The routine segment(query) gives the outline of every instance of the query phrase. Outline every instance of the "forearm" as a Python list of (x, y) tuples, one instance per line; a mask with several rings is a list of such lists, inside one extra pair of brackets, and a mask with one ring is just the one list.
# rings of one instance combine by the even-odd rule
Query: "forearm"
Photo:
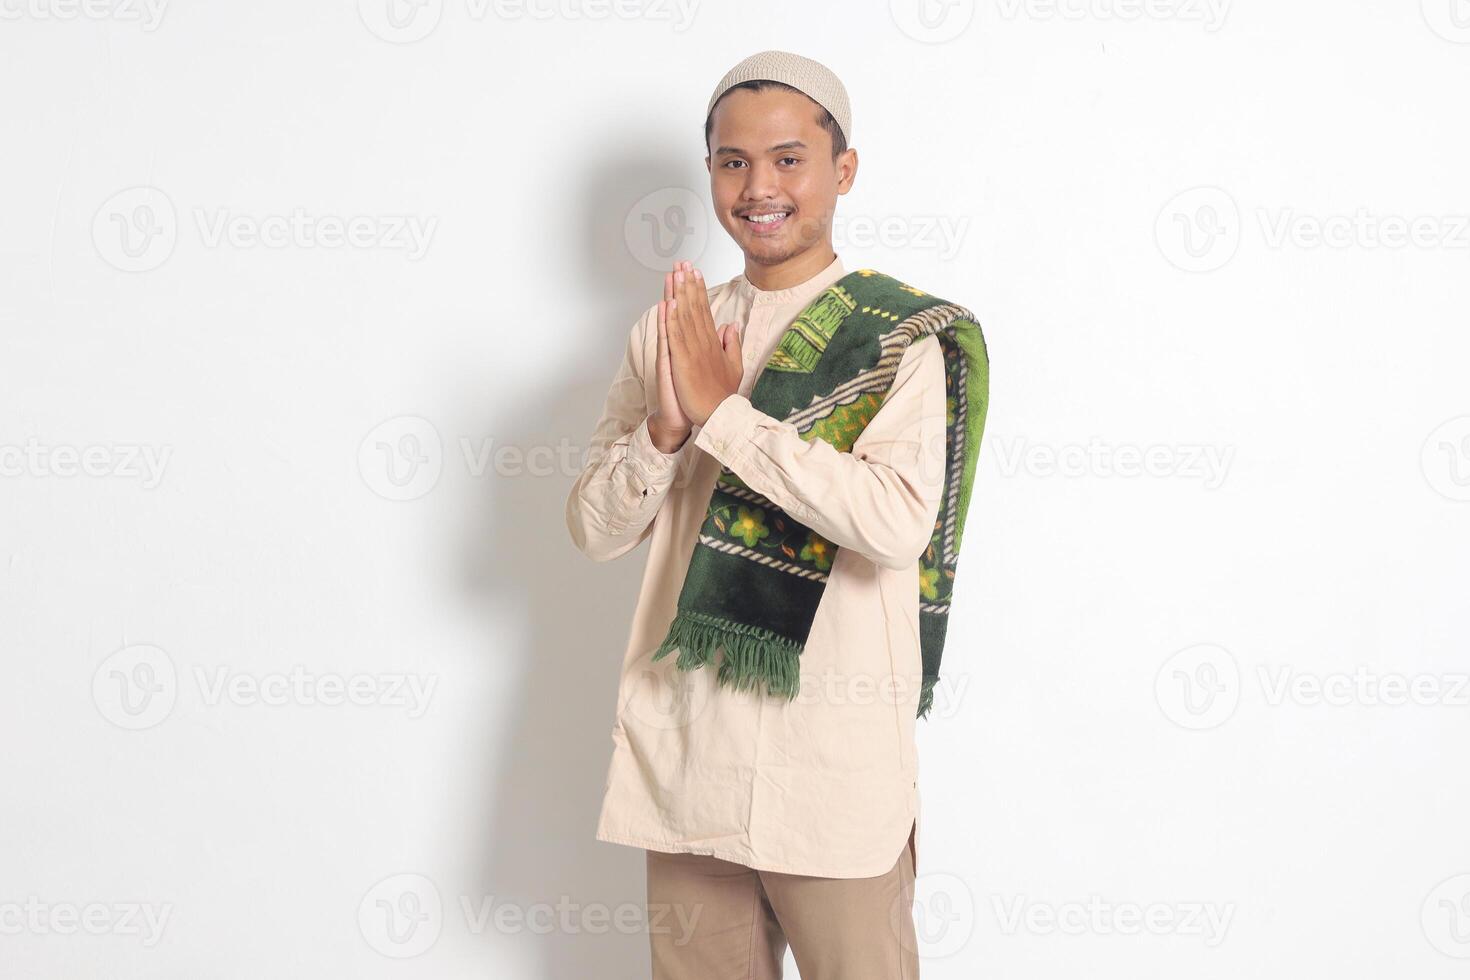
[(596, 561), (612, 560), (633, 549), (647, 536), (654, 518), (675, 478), (678, 454), (663, 452), (655, 443), (650, 428), (650, 418), (646, 418), (630, 431), (608, 444), (598, 457), (589, 461), (572, 486), (566, 505), (566, 522), (574, 544), (586, 555)]
[(658, 412), (654, 411), (646, 420), (651, 442), (662, 454), (671, 455), (677, 452), (687, 441), (690, 435), (690, 430), (676, 431), (670, 431), (661, 424)]
[(851, 548), (880, 566), (901, 570), (914, 564), (931, 539), (943, 489), (945, 438), (944, 380), (942, 355), (934, 339), (931, 347), (913, 350), (906, 358), (887, 400), (847, 453), (824, 441), (803, 439), (796, 427), (758, 411), (744, 395), (732, 394), (720, 403), (696, 438), (695, 444), (718, 458), (754, 490), (840, 548)]

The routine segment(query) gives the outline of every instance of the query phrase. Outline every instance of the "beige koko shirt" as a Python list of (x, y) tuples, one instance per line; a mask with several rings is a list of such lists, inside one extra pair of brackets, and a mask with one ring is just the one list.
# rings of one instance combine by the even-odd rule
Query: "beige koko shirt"
[[(589, 447), (589, 462), (570, 490), (565, 516), (575, 545), (593, 559), (604, 562), (628, 553), (647, 537), (650, 546), (621, 675), (598, 839), (652, 850), (710, 855), (757, 869), (834, 878), (872, 877), (889, 871), (917, 825), (919, 807), (914, 733), (922, 670), (918, 628), (919, 562), (938, 516), (944, 468), (946, 397), (942, 350), (932, 334), (909, 345), (886, 401), (846, 454), (819, 440), (805, 441), (795, 428), (755, 409), (747, 397), (784, 330), (809, 301), (845, 274), (839, 257), (814, 277), (788, 290), (760, 291), (742, 275), (708, 290), (715, 323), (740, 322), (745, 371), (737, 394), (728, 395), (676, 453), (664, 455), (650, 441), (646, 417), (656, 409), (657, 306), (636, 321)], [(797, 520), (838, 546), (800, 663), (802, 689), (795, 701), (715, 685), (717, 662), (689, 672), (676, 669), (677, 651), (654, 663), (651, 658), (675, 615), (677, 599), (722, 463)]]

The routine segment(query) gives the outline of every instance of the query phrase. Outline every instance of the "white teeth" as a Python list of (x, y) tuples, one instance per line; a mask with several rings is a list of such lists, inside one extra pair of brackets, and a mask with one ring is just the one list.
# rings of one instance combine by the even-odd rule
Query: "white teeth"
[(769, 223), (786, 217), (789, 213), (787, 211), (760, 215), (750, 215), (746, 216), (748, 220), (758, 223)]

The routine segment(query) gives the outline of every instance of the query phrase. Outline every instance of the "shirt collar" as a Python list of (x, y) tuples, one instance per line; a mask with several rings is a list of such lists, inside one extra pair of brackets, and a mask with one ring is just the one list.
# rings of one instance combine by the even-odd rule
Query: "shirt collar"
[(845, 272), (840, 255), (834, 255), (834, 259), (822, 270), (805, 281), (785, 289), (773, 290), (763, 290), (755, 287), (742, 272), (734, 278), (734, 286), (737, 294), (756, 306), (808, 301), (843, 276)]

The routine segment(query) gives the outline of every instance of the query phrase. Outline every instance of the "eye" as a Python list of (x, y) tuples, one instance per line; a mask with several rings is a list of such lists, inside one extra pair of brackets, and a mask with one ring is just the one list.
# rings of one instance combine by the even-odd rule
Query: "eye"
[(793, 156), (788, 156), (780, 159), (784, 162), (788, 160), (794, 163), (799, 163), (800, 159)]
[(743, 161), (737, 160), (731, 160), (726, 162), (725, 167), (727, 168), (736, 163), (743, 163)]

